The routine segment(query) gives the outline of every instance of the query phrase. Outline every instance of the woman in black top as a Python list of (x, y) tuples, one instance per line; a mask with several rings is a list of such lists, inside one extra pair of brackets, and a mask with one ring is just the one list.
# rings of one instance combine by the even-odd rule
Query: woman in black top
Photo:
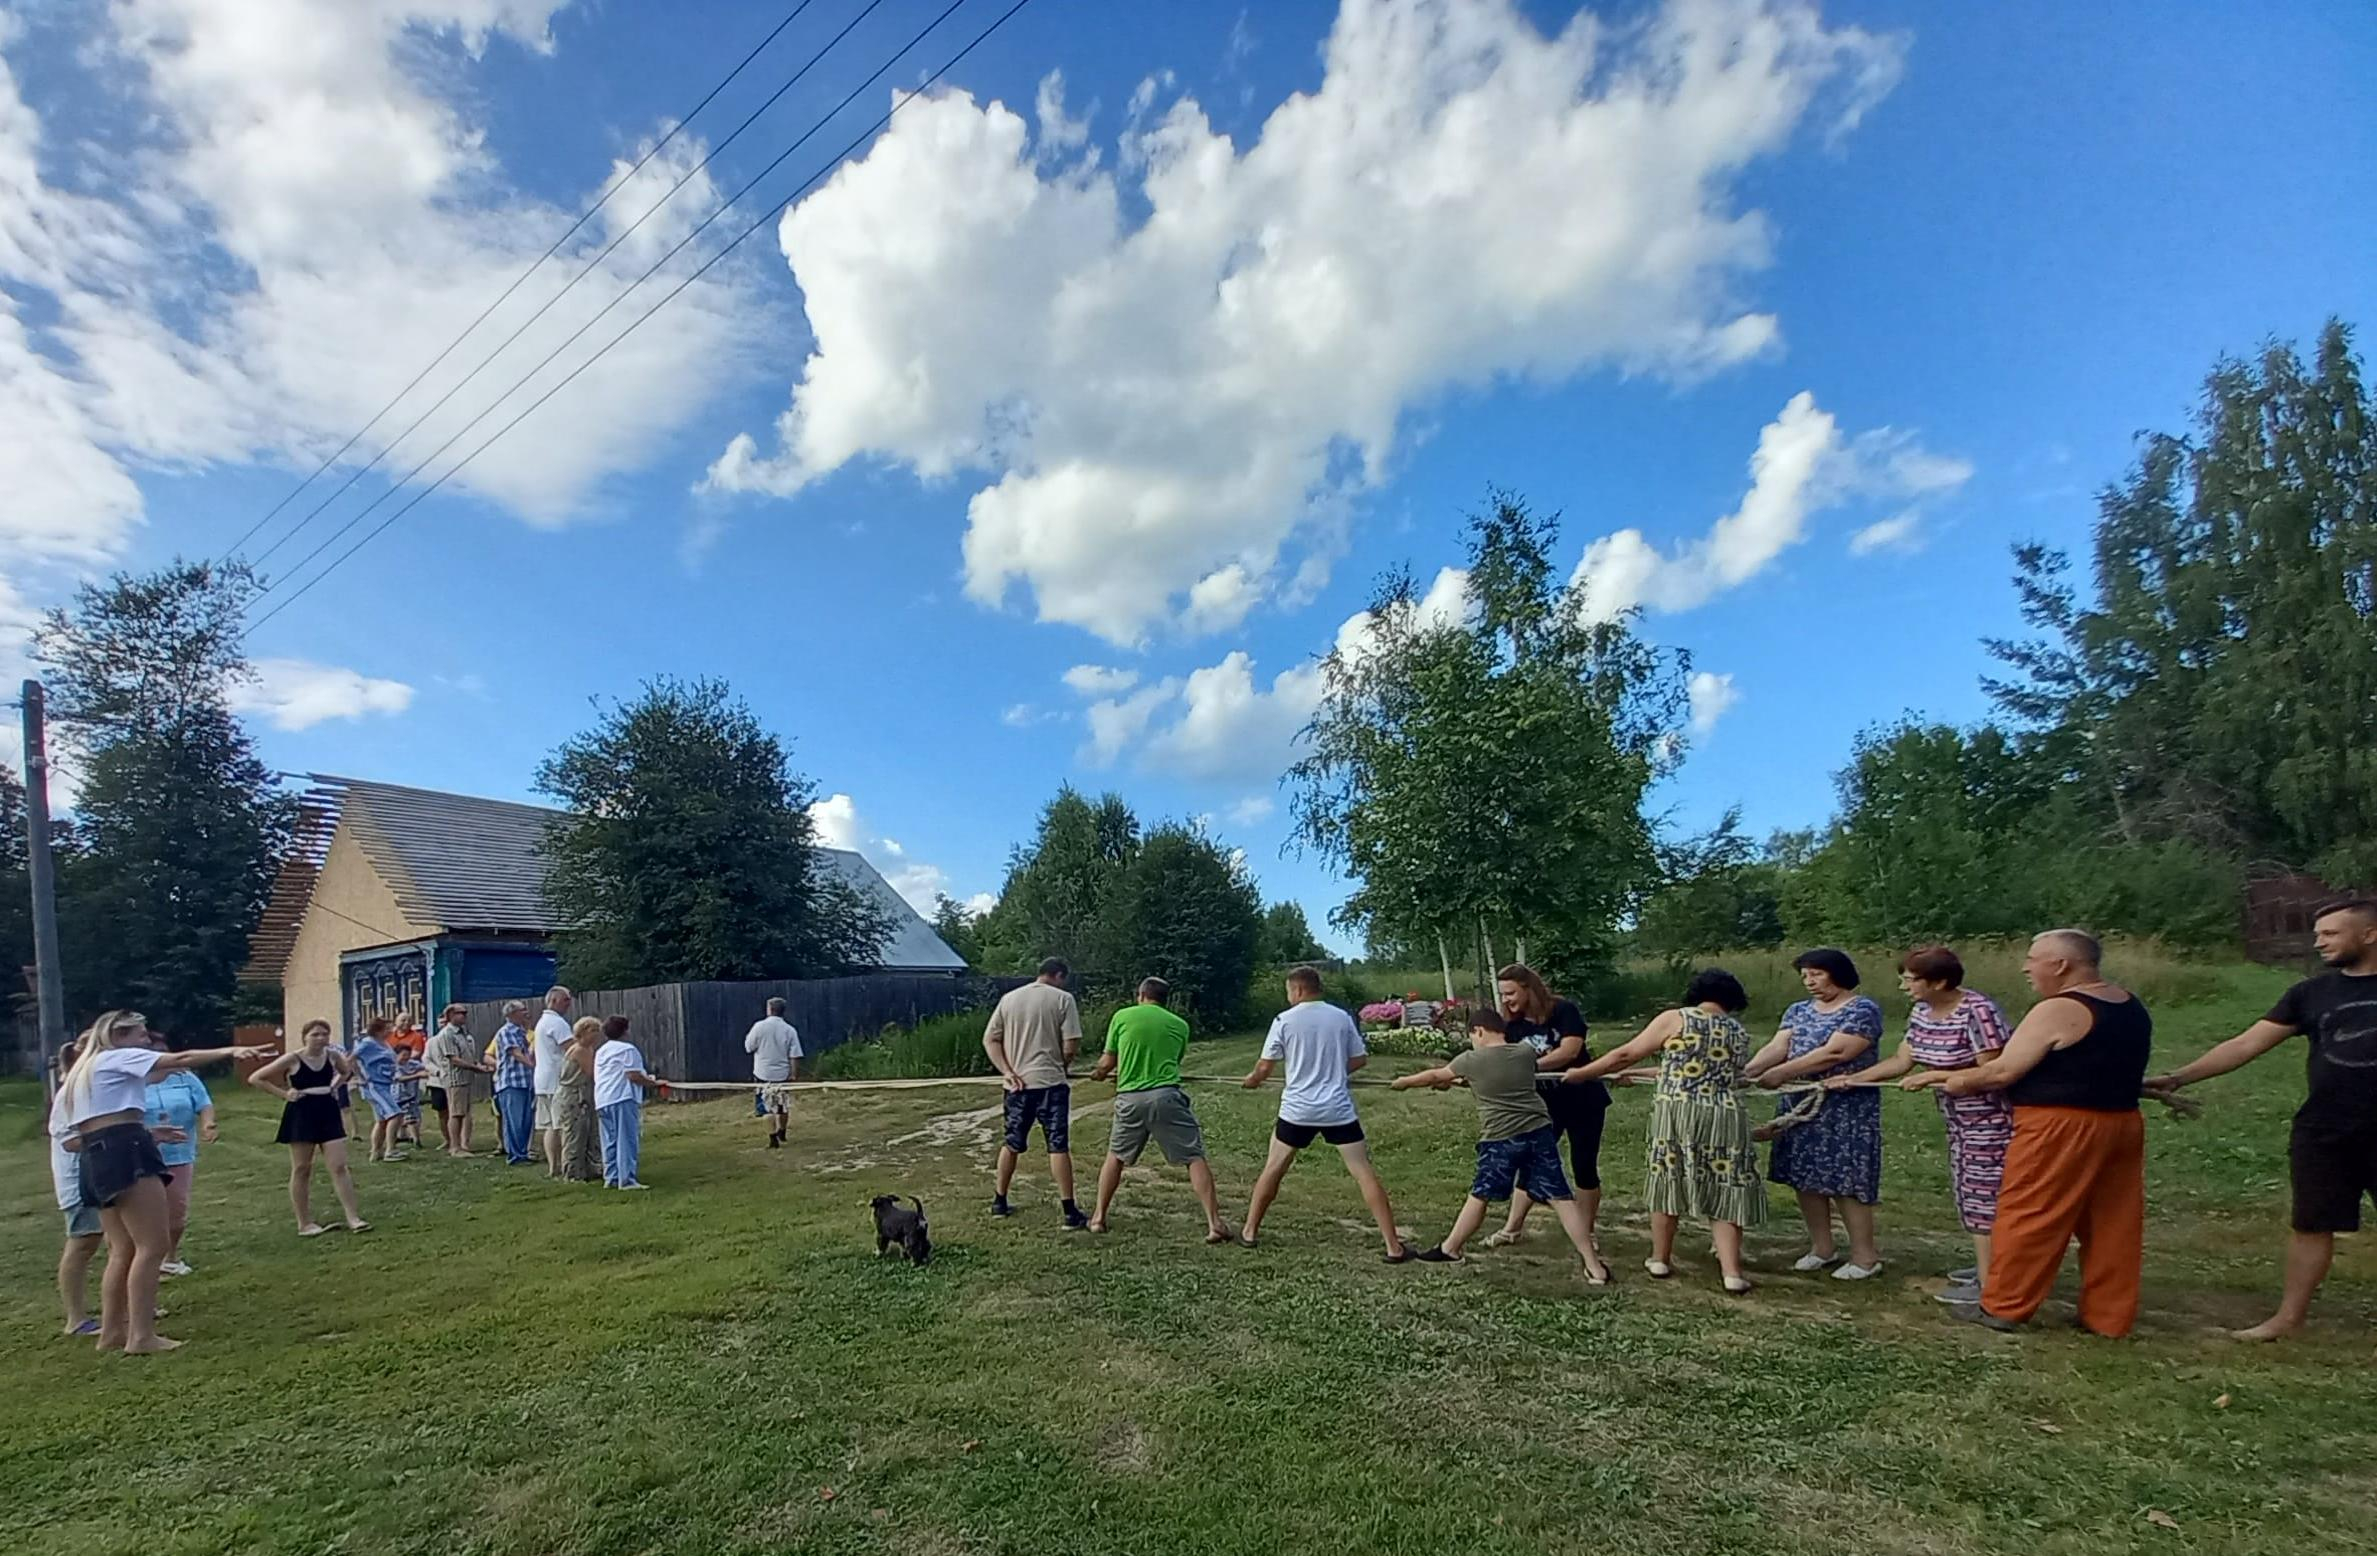
[(285, 1105), (277, 1139), (290, 1147), (292, 1163), (289, 1193), (301, 1236), (318, 1236), (325, 1230), (310, 1215), (310, 1188), (316, 1154), (325, 1158), (350, 1231), (370, 1230), (359, 1214), (355, 1187), (347, 1157), (345, 1127), (336, 1096), (341, 1086), (358, 1079), (359, 1069), (347, 1054), (331, 1045), (329, 1023), (317, 1020), (305, 1025), (301, 1048), (276, 1058), (249, 1077), (249, 1083), (283, 1098)]
[[(1575, 1197), (1585, 1219), (1588, 1236), (1587, 1275), (1596, 1285), (1611, 1279), (1594, 1237), (1601, 1191), (1597, 1164), (1609, 1094), (1603, 1084), (1565, 1085), (1560, 1074), (1590, 1060), (1587, 1022), (1574, 1002), (1557, 998), (1539, 974), (1528, 966), (1513, 963), (1497, 973), (1498, 999), (1510, 1043), (1529, 1045), (1537, 1054), (1538, 1090), (1549, 1110), (1553, 1124), (1567, 1139)], [(1487, 1239), (1488, 1246), (1502, 1246), (1520, 1239), (1532, 1202), (1523, 1190), (1514, 1192), (1506, 1225)]]

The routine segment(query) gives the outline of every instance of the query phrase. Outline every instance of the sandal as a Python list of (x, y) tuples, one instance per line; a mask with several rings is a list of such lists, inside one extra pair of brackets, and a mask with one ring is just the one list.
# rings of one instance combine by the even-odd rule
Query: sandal
[(299, 1227), (298, 1236), (308, 1238), (324, 1235), (326, 1228), (319, 1224), (309, 1223)]
[(1645, 1269), (1654, 1280), (1665, 1280), (1671, 1278), (1675, 1272), (1673, 1266), (1669, 1262), (1654, 1258), (1645, 1259)]
[(1209, 1246), (1216, 1246), (1237, 1240), (1227, 1228), (1211, 1230), (1206, 1234), (1205, 1243)]
[(368, 1232), (372, 1229), (370, 1223), (361, 1220), (347, 1223), (345, 1229), (353, 1233), (363, 1233)]
[(1600, 1255), (1597, 1249), (1586, 1256), (1583, 1265), (1588, 1284), (1593, 1287), (1606, 1287), (1615, 1283), (1614, 1271)]
[(1449, 1264), (1464, 1262), (1465, 1256), (1461, 1254), (1448, 1253), (1439, 1245), (1423, 1251), (1414, 1256), (1420, 1262)]
[(1743, 1277), (1729, 1276), (1723, 1278), (1723, 1289), (1727, 1294), (1738, 1296), (1747, 1294), (1755, 1289), (1754, 1283)]
[(1416, 1261), (1420, 1256), (1407, 1243), (1399, 1253), (1381, 1254), (1382, 1262), (1391, 1265), (1398, 1265)]
[(1484, 1240), (1486, 1246), (1490, 1248), (1499, 1248), (1515, 1244), (1523, 1240), (1525, 1231), (1512, 1231), (1504, 1228), (1493, 1233)]

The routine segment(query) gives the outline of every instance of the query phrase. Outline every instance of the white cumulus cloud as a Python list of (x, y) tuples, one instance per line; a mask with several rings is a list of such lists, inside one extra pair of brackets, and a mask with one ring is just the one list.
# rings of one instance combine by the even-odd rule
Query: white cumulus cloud
[(1750, 486), (1737, 509), (1717, 520), (1706, 534), (1663, 552), (1638, 529), (1625, 529), (1591, 542), (1575, 570), (1587, 618), (1607, 621), (1637, 606), (1659, 612), (1688, 611), (1749, 580), (1806, 538), (1809, 521), (1818, 512), (1862, 498), (1920, 499), (1954, 489), (1971, 477), (1970, 464), (1924, 450), (1910, 434), (1888, 428), (1847, 439), (1833, 416), (1818, 407), (1811, 393), (1802, 390), (1762, 431), (1750, 462)]
[(1687, 684), (1690, 731), (1695, 739), (1706, 739), (1714, 730), (1719, 720), (1739, 702), (1740, 694), (1732, 674), (1702, 671), (1693, 673)]
[(405, 682), (366, 676), (352, 669), (287, 658), (266, 658), (253, 661), (254, 680), (234, 686), (231, 699), (235, 711), (258, 714), (279, 730), (300, 731), (334, 719), (354, 721), (369, 715), (397, 715), (409, 709), (416, 690)]
[(1132, 669), (1084, 664), (1071, 667), (1062, 676), (1065, 685), (1081, 695), (1091, 697), (1110, 697), (1118, 695), (1137, 684), (1140, 674)]
[(1879, 551), (1913, 552), (1921, 549), (1926, 539), (1921, 529), (1921, 515), (1913, 509), (1860, 528), (1849, 540), (1848, 549), (1852, 556), (1864, 556)]
[[(941, 896), (951, 895), (951, 878), (941, 866), (913, 858), (898, 841), (874, 832), (849, 794), (838, 792), (813, 802), (808, 810), (819, 846), (860, 853), (920, 915), (930, 919)], [(984, 903), (984, 896), (976, 895), (968, 904)]]
[(1341, 544), (1344, 504), (1391, 474), (1409, 416), (1450, 391), (1606, 368), (1686, 380), (1774, 350), (1779, 322), (1742, 300), (1745, 283), (1771, 261), (1769, 222), (1741, 199), (1743, 174), (1809, 128), (1841, 130), (1895, 82), (1899, 41), (1824, 22), (1800, 0), (1676, 0), (1623, 25), (1584, 12), (1547, 35), (1511, 0), (1345, 0), (1325, 46), (1319, 84), (1277, 105), (1247, 146), (1215, 130), (1199, 103), (1152, 79), (1132, 96), (1116, 168), (1090, 156), (1052, 78), (1038, 94), (1038, 135), (1017, 111), (955, 92), (913, 105), (871, 149), (785, 215), (778, 235), (812, 327), (790, 400), (768, 443), (740, 434), (711, 466), (710, 489), (788, 495), (858, 459), (901, 462), (922, 479), (972, 482), (964, 550), (968, 594), (994, 606), (1020, 586), (1040, 616), (1134, 645), (1165, 624), (1222, 631), (1271, 595), (1307, 596)]

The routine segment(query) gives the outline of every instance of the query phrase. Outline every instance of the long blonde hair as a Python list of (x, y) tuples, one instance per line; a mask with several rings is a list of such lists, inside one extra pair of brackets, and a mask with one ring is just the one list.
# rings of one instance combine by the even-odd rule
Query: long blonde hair
[(146, 1016), (136, 1011), (112, 1010), (103, 1014), (77, 1040), (76, 1057), (61, 1081), (60, 1094), (69, 1109), (78, 1108), (86, 1101), (96, 1058), (100, 1053), (134, 1045), (125, 1034), (146, 1030)]

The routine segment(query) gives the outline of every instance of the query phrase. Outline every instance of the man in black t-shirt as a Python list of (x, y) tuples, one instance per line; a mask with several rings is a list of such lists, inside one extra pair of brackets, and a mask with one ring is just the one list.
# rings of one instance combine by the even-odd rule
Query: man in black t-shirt
[(2271, 1341), (2299, 1331), (2332, 1260), (2335, 1233), (2359, 1231), (2363, 1196), (2377, 1197), (2377, 900), (2355, 899), (2324, 907), (2315, 919), (2314, 944), (2327, 971), (2293, 985), (2260, 1021), (2182, 1068), (2147, 1080), (2147, 1090), (2165, 1092), (2235, 1070), (2300, 1032), (2309, 1040), (2307, 1096), (2293, 1123), (2289, 1149), (2294, 1205), (2283, 1298), (2277, 1312), (2261, 1325), (2234, 1332), (2238, 1340)]

